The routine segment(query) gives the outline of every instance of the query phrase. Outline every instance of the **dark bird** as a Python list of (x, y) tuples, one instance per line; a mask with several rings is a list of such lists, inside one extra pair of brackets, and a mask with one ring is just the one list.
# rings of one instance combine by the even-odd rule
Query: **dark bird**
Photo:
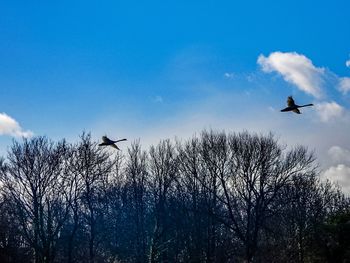
[(114, 144), (121, 141), (125, 141), (128, 139), (122, 139), (114, 141), (109, 139), (107, 136), (102, 136), (102, 140), (103, 142), (98, 145), (101, 146), (111, 146), (119, 150), (120, 150), (116, 144)]
[(300, 105), (296, 105), (292, 97), (293, 96), (289, 96), (287, 100), (287, 106), (289, 106), (285, 108), (280, 111), (283, 112), (291, 111), (298, 114), (302, 114), (301, 113), (298, 109), (302, 107), (313, 106), (313, 104), (309, 104), (298, 106)]

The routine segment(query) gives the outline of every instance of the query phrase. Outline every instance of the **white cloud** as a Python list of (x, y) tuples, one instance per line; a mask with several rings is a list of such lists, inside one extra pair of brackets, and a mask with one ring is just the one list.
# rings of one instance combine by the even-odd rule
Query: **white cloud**
[[(343, 78), (339, 78), (339, 84), (338, 89), (344, 94), (345, 94), (350, 91), (350, 78), (348, 77), (341, 77)], [(349, 63), (350, 65), (350, 60)]]
[(345, 111), (343, 107), (337, 103), (333, 101), (331, 102), (325, 102), (319, 103), (315, 105), (317, 113), (322, 121), (325, 122), (341, 117), (344, 113)]
[(224, 77), (228, 79), (233, 79), (235, 75), (233, 74), (235, 73), (231, 73), (227, 72), (225, 74), (224, 72)]
[(318, 68), (313, 65), (311, 60), (306, 57), (295, 52), (273, 52), (267, 57), (261, 54), (258, 58), (257, 62), (262, 68), (263, 72), (271, 72), (275, 71), (282, 75), (286, 81), (295, 85), (301, 90), (318, 98), (322, 97), (322, 90), (323, 76), (325, 73), (325, 68)]
[(5, 113), (0, 113), (0, 135), (8, 135), (16, 137), (30, 137), (34, 134), (30, 131), (23, 131), (21, 127), (17, 121)]
[(274, 107), (270, 106), (269, 105), (268, 110), (272, 112), (276, 112), (277, 111)]
[(333, 162), (338, 164), (341, 163), (345, 163), (350, 164), (350, 151), (339, 146), (335, 146), (337, 145), (330, 147), (328, 151), (328, 154), (331, 158)]
[(347, 166), (343, 164), (337, 164), (339, 165), (329, 167), (323, 174), (322, 177), (325, 178), (329, 179), (331, 182), (339, 184), (344, 192), (350, 194), (350, 167)]
[(350, 67), (350, 59), (348, 60), (347, 60), (345, 64), (346, 64), (347, 67)]

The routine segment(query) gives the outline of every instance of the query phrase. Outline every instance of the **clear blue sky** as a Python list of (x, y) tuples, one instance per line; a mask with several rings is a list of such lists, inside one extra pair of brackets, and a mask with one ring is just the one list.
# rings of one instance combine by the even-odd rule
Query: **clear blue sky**
[[(105, 134), (115, 137), (126, 137), (130, 140), (139, 139), (146, 144), (155, 142), (162, 138), (188, 137), (204, 128), (223, 129), (227, 131), (241, 131), (245, 129), (260, 132), (274, 131), (284, 141), (291, 144), (306, 144), (315, 149), (322, 160), (338, 159), (327, 164), (326, 168), (336, 168), (341, 164), (350, 169), (350, 161), (329, 156), (331, 147), (339, 146), (343, 154), (350, 149), (348, 139), (350, 119), (348, 111), (350, 107), (349, 83), (340, 91), (340, 80), (350, 77), (350, 68), (345, 64), (350, 58), (350, 1), (323, 1), (245, 1), (87, 1), (0, 1), (0, 112), (18, 123), (19, 132), (30, 131), (36, 135), (45, 135), (54, 139), (67, 138), (75, 141), (83, 130), (90, 132), (96, 139)], [(306, 109), (301, 116), (290, 114), (281, 115), (279, 109), (284, 107), (287, 95), (293, 95), (297, 102), (313, 102), (320, 105), (317, 109)], [(0, 119), (0, 145), (5, 152), (15, 132), (6, 130), (7, 121), (2, 124)], [(312, 92), (305, 83), (310, 80), (312, 84), (318, 83), (320, 96)], [(308, 71), (307, 60), (311, 62), (312, 70)], [(265, 62), (257, 62), (260, 55)], [(276, 54), (276, 61), (272, 58), (271, 54)], [(298, 125), (303, 128), (294, 131)]]

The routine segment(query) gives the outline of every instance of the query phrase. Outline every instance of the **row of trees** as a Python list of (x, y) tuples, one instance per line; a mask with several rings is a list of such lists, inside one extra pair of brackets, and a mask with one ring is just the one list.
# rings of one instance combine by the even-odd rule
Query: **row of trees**
[(350, 209), (349, 201), (337, 187), (318, 179), (318, 171), (313, 154), (304, 147), (299, 146), (289, 149), (280, 145), (273, 135), (259, 135), (246, 132), (229, 134), (221, 132), (205, 131), (199, 136), (185, 141), (164, 140), (144, 152), (139, 142), (133, 142), (125, 154), (96, 146), (89, 134), (83, 134), (78, 144), (70, 144), (65, 141), (53, 142), (45, 137), (37, 137), (13, 143), (8, 155), (0, 161), (0, 262), (33, 262), (37, 263), (62, 262), (268, 262), (340, 262), (349, 257)]

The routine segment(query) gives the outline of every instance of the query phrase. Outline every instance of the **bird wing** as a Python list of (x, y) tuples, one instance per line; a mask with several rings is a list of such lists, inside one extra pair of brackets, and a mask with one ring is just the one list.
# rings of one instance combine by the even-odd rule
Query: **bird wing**
[(295, 106), (295, 103), (292, 97), (293, 96), (289, 96), (287, 100), (287, 106), (290, 107)]
[(294, 113), (301, 114), (301, 111), (300, 113), (299, 108), (298, 110), (297, 108), (293, 110)]
[(116, 144), (110, 144), (110, 146), (118, 150), (120, 150)]

